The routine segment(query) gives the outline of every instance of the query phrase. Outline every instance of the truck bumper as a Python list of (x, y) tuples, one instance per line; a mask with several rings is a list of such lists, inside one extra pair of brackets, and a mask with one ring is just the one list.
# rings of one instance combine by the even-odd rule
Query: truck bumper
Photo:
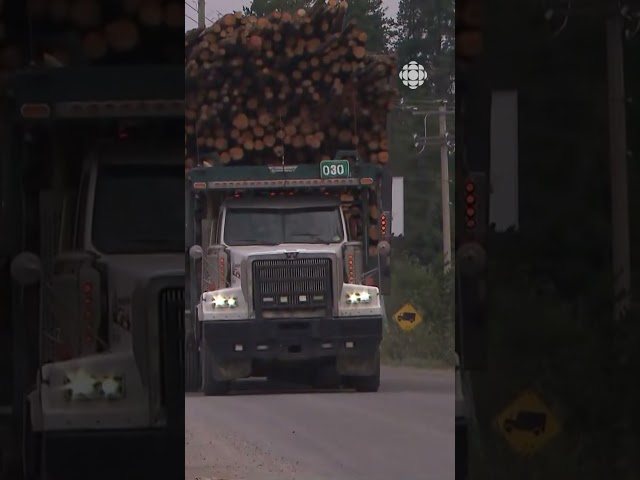
[(357, 374), (359, 359), (367, 360), (377, 354), (382, 337), (382, 316), (364, 317), (317, 319), (289, 319), (235, 320), (204, 322), (203, 329), (205, 345), (210, 355), (221, 368), (216, 376), (230, 379), (251, 376), (252, 365), (259, 363), (281, 362), (292, 363), (326, 359), (336, 359), (342, 374)]
[(63, 480), (95, 478), (100, 479), (132, 479), (150, 478), (154, 475), (167, 475), (167, 478), (178, 478), (183, 475), (184, 457), (184, 438), (177, 435), (170, 435), (165, 429), (141, 430), (50, 432), (45, 432), (45, 444), (44, 467), (48, 474), (47, 478), (54, 480)]

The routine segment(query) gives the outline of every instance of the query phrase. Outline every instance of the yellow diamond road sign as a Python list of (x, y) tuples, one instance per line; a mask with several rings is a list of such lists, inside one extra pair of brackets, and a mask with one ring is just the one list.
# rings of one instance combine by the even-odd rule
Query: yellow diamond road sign
[(561, 428), (557, 419), (541, 398), (531, 390), (527, 390), (520, 395), (496, 417), (495, 425), (502, 434), (512, 449), (522, 455), (531, 455), (541, 448), (560, 432)]
[(409, 331), (413, 329), (422, 322), (422, 316), (417, 312), (413, 306), (409, 304), (405, 304), (394, 314), (393, 318), (400, 328), (406, 331)]

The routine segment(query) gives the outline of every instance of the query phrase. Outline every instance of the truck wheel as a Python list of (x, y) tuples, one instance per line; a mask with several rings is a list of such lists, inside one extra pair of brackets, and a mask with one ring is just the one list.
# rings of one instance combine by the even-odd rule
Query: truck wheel
[(204, 378), (203, 393), (207, 396), (222, 396), (227, 395), (230, 389), (230, 381), (218, 381), (210, 377)]
[(42, 458), (41, 451), (41, 436), (32, 430), (30, 414), (30, 406), (28, 402), (24, 406), (25, 409), (23, 418), (22, 445), (22, 452), (24, 456), (22, 459), (23, 468), (20, 469), (23, 471), (23, 480), (37, 480), (40, 476)]
[(205, 396), (222, 396), (227, 394), (230, 391), (231, 381), (219, 381), (214, 378), (211, 366), (215, 359), (211, 356), (203, 341), (200, 352), (202, 361), (201, 367), (202, 375), (202, 388)]
[(188, 392), (194, 392), (199, 390), (201, 374), (200, 371), (200, 364), (199, 353), (196, 348), (188, 344), (185, 349), (185, 390)]
[(351, 383), (357, 392), (376, 392), (379, 390), (380, 382), (380, 359), (378, 354), (377, 357), (376, 370), (373, 375), (367, 376), (356, 376), (352, 377)]

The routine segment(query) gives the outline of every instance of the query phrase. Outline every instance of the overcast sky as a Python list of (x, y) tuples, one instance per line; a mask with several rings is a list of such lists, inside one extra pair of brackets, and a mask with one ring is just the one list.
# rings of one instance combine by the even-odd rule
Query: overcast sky
[[(220, 14), (230, 13), (234, 11), (241, 10), (243, 6), (248, 6), (252, 0), (205, 0), (206, 9), (207, 24), (209, 24), (217, 19)], [(186, 0), (185, 11), (185, 30), (191, 30), (197, 26), (197, 0)], [(387, 14), (394, 19), (397, 13), (399, 0), (383, 0), (383, 2), (388, 8)]]

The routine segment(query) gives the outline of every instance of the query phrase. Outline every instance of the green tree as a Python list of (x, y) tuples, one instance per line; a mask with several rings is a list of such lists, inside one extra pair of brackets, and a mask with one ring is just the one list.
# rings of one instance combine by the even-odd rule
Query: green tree
[(301, 8), (308, 9), (313, 4), (312, 0), (252, 0), (252, 1), (249, 7), (243, 7), (243, 11), (245, 15), (265, 16), (276, 10), (290, 12), (294, 12)]
[[(354, 20), (360, 29), (366, 32), (368, 36), (366, 48), (372, 52), (385, 52), (390, 46), (394, 20), (387, 15), (388, 8), (384, 6), (382, 0), (350, 0), (347, 14), (347, 20)], [(300, 8), (309, 9), (317, 2), (313, 0), (253, 0), (250, 6), (243, 9), (245, 15), (251, 15), (264, 16), (276, 10), (294, 12)]]
[(347, 20), (354, 20), (360, 29), (366, 32), (368, 36), (366, 48), (371, 52), (387, 52), (391, 46), (391, 40), (394, 30), (395, 21), (387, 15), (388, 7), (384, 6), (382, 0), (350, 0), (347, 15)]
[(454, 85), (455, 81), (455, 4), (453, 0), (400, 0), (397, 21), (397, 27), (395, 47), (397, 52), (400, 66), (412, 60), (419, 62), (428, 70), (428, 88), (415, 90), (415, 96), (421, 96), (430, 93), (432, 98), (453, 100), (455, 95)]
[[(439, 150), (439, 142), (431, 141), (424, 145), (422, 138), (434, 139), (439, 135), (437, 116), (427, 116), (426, 129), (424, 115), (415, 115), (416, 111), (432, 111), (438, 109), (438, 100), (447, 99), (451, 108), (454, 104), (455, 56), (453, 41), (455, 32), (453, 0), (400, 0), (398, 13), (394, 29), (393, 45), (398, 58), (398, 69), (410, 61), (415, 60), (425, 67), (428, 73), (427, 84), (412, 91), (395, 79), (403, 102), (396, 110), (390, 123), (391, 151), (393, 174), (405, 177), (405, 236), (394, 243), (395, 248), (404, 252), (426, 265), (442, 256), (442, 217)], [(447, 126), (451, 136), (455, 134), (454, 116), (447, 116)], [(449, 178), (454, 178), (454, 162), (451, 154)], [(451, 191), (450, 198), (453, 203), (454, 197)]]

